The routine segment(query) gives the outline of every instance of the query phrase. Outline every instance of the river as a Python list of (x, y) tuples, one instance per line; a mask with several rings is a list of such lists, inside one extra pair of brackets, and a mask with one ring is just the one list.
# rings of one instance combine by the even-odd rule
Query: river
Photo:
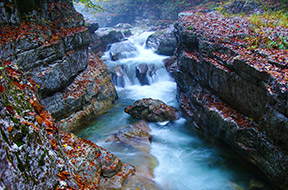
[[(251, 180), (257, 179), (250, 168), (243, 163), (239, 157), (232, 151), (224, 147), (210, 143), (196, 133), (188, 122), (183, 118), (171, 123), (149, 123), (153, 135), (150, 153), (158, 161), (154, 170), (154, 181), (158, 184), (165, 190), (242, 190), (249, 189)], [(178, 108), (178, 104), (176, 100), (176, 84), (166, 71), (163, 64), (163, 59), (168, 58), (154, 54), (151, 50), (145, 49), (143, 43), (150, 33), (143, 33), (140, 35), (134, 36), (128, 39), (135, 44), (137, 48), (137, 54), (117, 61), (110, 61), (108, 52), (101, 58), (105, 60), (106, 65), (110, 68), (120, 65), (124, 66), (127, 72), (120, 81), (115, 80), (117, 91), (119, 98), (113, 107), (101, 116), (90, 122), (81, 130), (77, 132), (78, 136), (90, 140), (107, 149), (117, 156), (123, 161), (137, 166), (143, 164), (147, 158), (146, 154), (126, 145), (117, 143), (105, 142), (105, 140), (111, 133), (137, 121), (123, 111), (125, 107), (132, 104), (137, 100), (143, 98), (154, 98), (162, 100), (168, 105)], [(141, 86), (135, 75), (135, 67), (140, 64), (146, 64), (154, 68), (152, 75), (147, 77), (149, 85)]]

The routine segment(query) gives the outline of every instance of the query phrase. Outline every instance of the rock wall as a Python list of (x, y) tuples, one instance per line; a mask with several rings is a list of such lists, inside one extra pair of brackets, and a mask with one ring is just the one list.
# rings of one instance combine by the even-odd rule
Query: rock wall
[(104, 64), (92, 54), (88, 55), (88, 48), (91, 38), (88, 30), (84, 25), (83, 16), (76, 12), (71, 1), (67, 0), (61, 2), (50, 0), (44, 1), (38, 5), (38, 4), (31, 0), (31, 4), (35, 6), (30, 12), (22, 11), (17, 3), (8, 5), (3, 2), (1, 4), (3, 12), (1, 25), (2, 27), (1, 34), (2, 40), (0, 44), (0, 55), (2, 59), (14, 62), (39, 85), (39, 92), (42, 102), (58, 123), (62, 130), (70, 130), (78, 126), (80, 122), (91, 115), (96, 115), (101, 111), (109, 106), (117, 97), (116, 92), (112, 84), (108, 70)]
[(8, 61), (1, 61), (0, 110), (1, 115), (0, 126), (1, 135), (0, 138), (0, 152), (1, 158), (0, 167), (1, 176), (0, 185), (1, 189), (59, 189), (92, 189), (104, 188), (111, 189), (119, 189), (130, 176), (134, 174), (135, 170), (133, 166), (123, 163), (115, 156), (102, 148), (87, 140), (78, 137), (68, 132), (59, 132), (53, 121), (53, 118), (40, 103), (36, 93), (37, 89), (37, 85), (31, 78), (26, 76), (16, 65)]
[(70, 130), (78, 125), (83, 120), (98, 114), (110, 105), (117, 96), (107, 68), (97, 56), (92, 53), (88, 54), (89, 32), (84, 26), (83, 17), (75, 11), (70, 0), (55, 1), (51, 0), (35, 1), (37, 0), (19, 1), (6, 0), (0, 2), (0, 37), (0, 74), (0, 128), (0, 189), (68, 189), (72, 190), (81, 189), (120, 189), (125, 182), (136, 171), (133, 166), (123, 163), (115, 156), (92, 142), (80, 138), (68, 132), (60, 132), (56, 126), (55, 119), (62, 130)]
[[(259, 169), (275, 188), (288, 189), (288, 153), (288, 134), (288, 86), (288, 73), (287, 50), (267, 48), (266, 38), (271, 37), (266, 31), (277, 30), (272, 28), (267, 29), (263, 28), (263, 32), (255, 31), (249, 21), (244, 18), (227, 18), (215, 12), (202, 13), (197, 11), (182, 13), (179, 22), (175, 24), (176, 32), (178, 61), (175, 76), (178, 87), (178, 96), (183, 112), (197, 130), (209, 138), (217, 139), (228, 144), (244, 158)], [(287, 36), (287, 30), (278, 28), (276, 34)], [(259, 43), (255, 46), (255, 37)]]

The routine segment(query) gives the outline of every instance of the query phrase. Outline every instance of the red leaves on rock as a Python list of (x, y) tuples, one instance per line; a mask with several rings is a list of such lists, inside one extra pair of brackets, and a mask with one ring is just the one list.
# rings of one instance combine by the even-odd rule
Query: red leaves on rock
[(4, 92), (5, 90), (3, 86), (4, 85), (0, 85), (0, 93)]
[(12, 127), (10, 125), (8, 128), (8, 129), (9, 134), (12, 130)]
[(23, 125), (27, 125), (32, 126), (37, 132), (39, 129), (36, 125), (32, 123), (27, 121), (23, 121), (22, 123)]
[(15, 114), (13, 106), (9, 105), (7, 107), (6, 105), (6, 109), (8, 110), (8, 112), (14, 115)]
[(12, 67), (8, 67), (7, 66), (6, 71), (10, 77), (15, 78), (13, 79), (19, 80), (19, 76), (21, 75), (21, 72), (11, 68)]
[[(180, 19), (183, 24), (185, 32), (190, 33), (194, 33), (213, 45), (213, 44), (218, 45), (219, 44), (224, 45), (232, 51), (239, 55), (242, 59), (247, 61), (251, 66), (262, 72), (268, 73), (280, 83), (286, 85), (288, 84), (288, 75), (287, 71), (288, 67), (288, 49), (269, 49), (267, 44), (269, 44), (269, 39), (274, 36), (287, 36), (288, 32), (286, 28), (278, 27), (260, 27), (256, 28), (246, 17), (229, 17), (231, 18), (224, 17), (216, 12), (201, 13), (194, 11), (190, 12), (186, 12)], [(225, 59), (225, 55), (216, 52), (215, 54), (226, 61), (230, 62), (234, 57), (233, 55)], [(194, 54), (188, 53), (187, 56), (197, 59)], [(214, 62), (213, 65), (222, 67), (218, 63)]]
[(56, 175), (62, 180), (63, 181), (70, 176), (70, 173), (64, 170), (64, 171)]
[(43, 121), (43, 119), (39, 116), (37, 114), (36, 119), (39, 125), (42, 125)]
[(51, 146), (52, 144), (53, 149), (57, 150), (58, 149), (57, 145), (57, 141), (55, 139), (51, 139), (53, 140), (50, 140)]

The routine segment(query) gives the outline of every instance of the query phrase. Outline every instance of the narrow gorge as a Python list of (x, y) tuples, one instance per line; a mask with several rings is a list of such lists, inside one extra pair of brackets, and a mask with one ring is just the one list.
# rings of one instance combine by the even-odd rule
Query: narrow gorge
[[(0, 58), (0, 111), (1, 115), (0, 158), (0, 189), (48, 189), (65, 190), (72, 189), (173, 190), (284, 190), (288, 188), (288, 112), (288, 67), (288, 35), (287, 14), (280, 8), (287, 7), (287, 3), (270, 0), (265, 4), (261, 1), (226, 1), (170, 0), (166, 1), (126, 0), (107, 1), (55, 0), (0, 0)], [(96, 4), (107, 11), (94, 14)]]

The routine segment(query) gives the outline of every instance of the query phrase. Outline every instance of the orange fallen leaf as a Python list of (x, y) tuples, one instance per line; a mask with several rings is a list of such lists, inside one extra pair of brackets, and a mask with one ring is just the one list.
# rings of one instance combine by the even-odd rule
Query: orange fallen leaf
[(42, 125), (43, 121), (43, 119), (39, 116), (37, 114), (36, 119), (38, 123), (38, 124)]
[(9, 134), (12, 130), (12, 127), (10, 125), (8, 128), (8, 129)]
[(56, 175), (60, 178), (60, 179), (64, 181), (69, 175), (70, 177), (70, 173), (66, 171), (64, 171)]
[(22, 124), (25, 125), (25, 124), (33, 126), (34, 129), (38, 131), (39, 129), (36, 125), (27, 121), (23, 121)]

